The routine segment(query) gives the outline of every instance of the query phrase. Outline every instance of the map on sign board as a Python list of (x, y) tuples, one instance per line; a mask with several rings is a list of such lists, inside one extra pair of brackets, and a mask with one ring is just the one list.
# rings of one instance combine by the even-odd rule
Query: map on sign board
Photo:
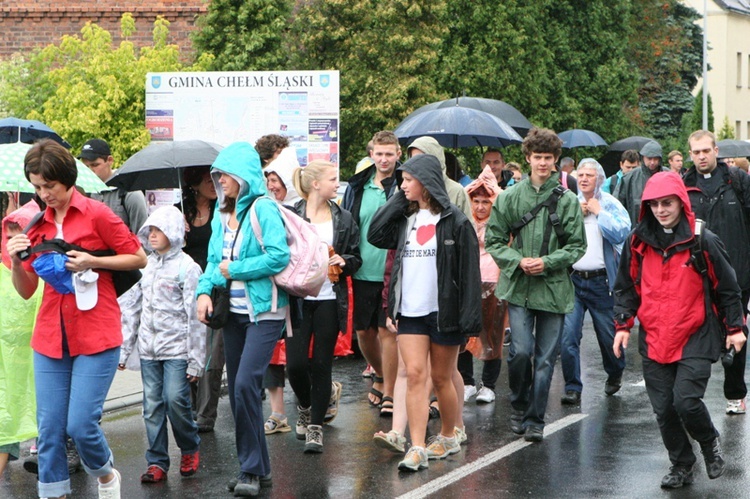
[(197, 139), (225, 145), (239, 141), (246, 141), (252, 144), (263, 135), (276, 134), (287, 136), (296, 150), (299, 162), (303, 166), (316, 159), (329, 160), (338, 166), (339, 154), (339, 71), (282, 71), (278, 72), (210, 72), (148, 73), (146, 80), (146, 125), (154, 141), (188, 140)]

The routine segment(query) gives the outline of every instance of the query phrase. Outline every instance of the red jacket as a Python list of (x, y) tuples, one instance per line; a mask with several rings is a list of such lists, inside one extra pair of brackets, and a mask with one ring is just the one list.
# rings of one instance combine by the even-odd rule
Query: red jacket
[[(110, 272), (101, 270), (97, 281), (98, 299), (95, 308), (84, 312), (77, 308), (75, 294), (60, 294), (51, 286), (44, 283), (44, 294), (30, 345), (36, 352), (52, 358), (62, 358), (62, 336), (61, 319), (64, 323), (68, 348), (70, 356), (95, 354), (122, 345), (121, 316)], [(89, 250), (113, 250), (118, 254), (135, 254), (141, 246), (137, 238), (120, 219), (103, 203), (87, 198), (74, 189), (69, 207), (63, 222), (63, 237), (65, 241)], [(53, 209), (47, 207), (43, 219), (28, 232), (32, 247), (43, 241), (55, 238), (56, 232)], [(26, 271), (33, 271), (31, 264), (39, 254), (34, 254), (23, 264)]]
[[(615, 321), (617, 330), (631, 330), (636, 314), (641, 324), (639, 342), (639, 349), (642, 355), (657, 362), (665, 364), (692, 357), (718, 359), (723, 343), (723, 333), (733, 334), (740, 333), (744, 320), (738, 284), (724, 247), (716, 235), (707, 230), (702, 233), (702, 249), (708, 269), (707, 274), (711, 290), (708, 303), (705, 295), (704, 278), (700, 275), (691, 261), (691, 250), (697, 243), (694, 233), (695, 219), (685, 187), (679, 175), (669, 172), (660, 172), (649, 179), (644, 190), (639, 223), (624, 249), (615, 285)], [(664, 230), (653, 215), (647, 201), (675, 194), (683, 203), (683, 215), (673, 230), (674, 237), (667, 247), (662, 247), (660, 235)], [(719, 321), (719, 317), (724, 317), (724, 325)]]

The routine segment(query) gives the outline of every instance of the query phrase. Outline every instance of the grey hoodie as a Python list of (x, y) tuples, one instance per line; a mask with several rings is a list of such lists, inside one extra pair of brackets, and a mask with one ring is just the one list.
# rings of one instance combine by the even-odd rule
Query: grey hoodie
[[(206, 326), (198, 321), (196, 306), (196, 289), (201, 272), (200, 266), (188, 255), (181, 250), (184, 244), (185, 222), (182, 214), (175, 206), (163, 206), (152, 212), (138, 232), (138, 236), (145, 248), (151, 251), (142, 279), (134, 288), (128, 299), (121, 302), (123, 334), (123, 344), (121, 348), (120, 363), (125, 364), (137, 342), (141, 360), (171, 360), (176, 359), (188, 361), (187, 375), (203, 377), (206, 359)], [(171, 248), (164, 254), (154, 252), (148, 241), (150, 226), (158, 227), (170, 241)]]
[(473, 224), (473, 218), (470, 201), (462, 185), (457, 182), (449, 178), (446, 173), (446, 164), (444, 151), (442, 146), (432, 137), (424, 136), (416, 139), (408, 146), (407, 152), (413, 148), (420, 150), (425, 154), (432, 155), (438, 158), (441, 166), (444, 183), (450, 202), (459, 207)]

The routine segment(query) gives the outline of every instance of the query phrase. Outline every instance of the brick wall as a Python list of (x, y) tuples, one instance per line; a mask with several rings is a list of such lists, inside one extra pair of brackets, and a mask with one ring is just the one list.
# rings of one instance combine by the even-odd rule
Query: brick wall
[(128, 1), (106, 0), (59, 0), (55, 1), (43, 0), (1, 0), (0, 7), (0, 58), (7, 58), (15, 53), (24, 52), (32, 48), (58, 42), (62, 36), (79, 34), (86, 22), (91, 21), (112, 33), (114, 43), (119, 45), (120, 19), (122, 14), (128, 12), (132, 13), (136, 24), (136, 31), (130, 39), (136, 45), (146, 45), (152, 42), (153, 22), (159, 14), (170, 22), (170, 36), (169, 43), (177, 44), (184, 55), (190, 55), (192, 51), (189, 35), (195, 28), (195, 21), (198, 16), (206, 11), (206, 0), (134, 0)]

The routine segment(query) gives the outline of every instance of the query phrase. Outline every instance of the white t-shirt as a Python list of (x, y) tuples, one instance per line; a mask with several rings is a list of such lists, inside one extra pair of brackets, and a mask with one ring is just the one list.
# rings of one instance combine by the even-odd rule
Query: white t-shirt
[(596, 215), (590, 213), (584, 217), (584, 221), (587, 243), (587, 247), (586, 252), (580, 260), (573, 264), (573, 269), (581, 271), (592, 271), (604, 269), (605, 265), (603, 249), (603, 238), (598, 224)]
[[(327, 222), (313, 224), (321, 240), (330, 246), (333, 246), (333, 225), (332, 221), (325, 221)], [(309, 296), (304, 299), (309, 300), (313, 300), (317, 301), (328, 300), (334, 300), (336, 297), (332, 284), (328, 278), (326, 278), (320, 292), (317, 296)]]
[(401, 284), (401, 297), (399, 313), (407, 317), (422, 317), (438, 310), (438, 280), (436, 258), (437, 247), (436, 226), (440, 218), (440, 214), (432, 214), (428, 209), (420, 209), (416, 216), (414, 225), (408, 236), (402, 259)]

